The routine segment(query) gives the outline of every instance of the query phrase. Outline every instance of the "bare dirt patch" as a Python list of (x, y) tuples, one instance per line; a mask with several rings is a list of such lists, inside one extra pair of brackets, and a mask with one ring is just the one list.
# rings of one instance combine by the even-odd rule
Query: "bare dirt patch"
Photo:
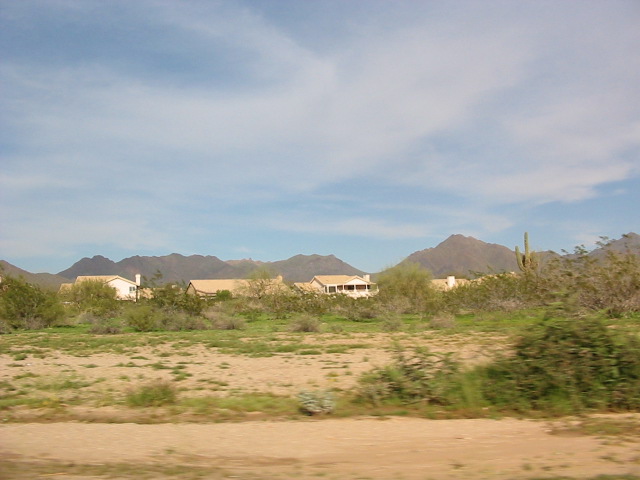
[(640, 475), (640, 453), (636, 442), (611, 442), (593, 436), (565, 437), (551, 434), (548, 422), (510, 419), (497, 420), (434, 420), (391, 418), (387, 419), (337, 419), (288, 422), (252, 422), (217, 424), (162, 424), (158, 425), (58, 423), (50, 424), (13, 424), (0, 426), (5, 463), (10, 466), (12, 478), (21, 479), (54, 476), (58, 478), (205, 478), (286, 479), (290, 478), (381, 479), (462, 479), (592, 478), (599, 474)]
[[(198, 343), (168, 342), (156, 345), (136, 345), (120, 353), (43, 349), (37, 353), (0, 355), (0, 381), (6, 390), (34, 392), (45, 403), (0, 410), (0, 478), (24, 480), (35, 478), (87, 479), (91, 478), (208, 479), (238, 478), (243, 479), (483, 479), (592, 478), (599, 474), (640, 475), (640, 450), (637, 436), (585, 434), (581, 429), (558, 428), (545, 421), (507, 419), (437, 420), (398, 418), (301, 419), (294, 421), (257, 421), (259, 411), (250, 422), (212, 423), (201, 417), (194, 422), (140, 424), (152, 420), (154, 410), (127, 408), (121, 400), (130, 387), (155, 379), (165, 379), (178, 386), (182, 397), (218, 396), (225, 399), (252, 392), (294, 396), (303, 389), (351, 389), (362, 372), (389, 362), (393, 340), (408, 345), (423, 345), (440, 352), (455, 352), (466, 363), (483, 362), (506, 345), (503, 337), (478, 334), (472, 338), (453, 335), (368, 334), (324, 335), (278, 336), (271, 350), (255, 355)], [(247, 337), (247, 344), (258, 340)]]

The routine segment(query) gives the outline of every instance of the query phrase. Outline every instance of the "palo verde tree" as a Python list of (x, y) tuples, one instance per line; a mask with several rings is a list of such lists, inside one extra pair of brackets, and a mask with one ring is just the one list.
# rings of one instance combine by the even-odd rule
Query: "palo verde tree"
[(63, 298), (74, 306), (80, 313), (90, 313), (99, 317), (108, 316), (117, 311), (120, 305), (117, 296), (116, 289), (104, 282), (99, 280), (86, 280), (73, 284), (67, 291), (63, 293)]
[(376, 297), (376, 301), (378, 301), (388, 308), (396, 310), (400, 313), (412, 313), (425, 312), (434, 306), (438, 297), (438, 293), (433, 286), (431, 273), (419, 264), (415, 263), (402, 263), (398, 265), (385, 270), (379, 274), (377, 281), (379, 288), (379, 293)]
[(52, 326), (63, 317), (64, 311), (55, 293), (44, 290), (38, 286), (29, 283), (22, 279), (4, 275), (0, 280), (0, 331), (15, 329), (34, 329)]

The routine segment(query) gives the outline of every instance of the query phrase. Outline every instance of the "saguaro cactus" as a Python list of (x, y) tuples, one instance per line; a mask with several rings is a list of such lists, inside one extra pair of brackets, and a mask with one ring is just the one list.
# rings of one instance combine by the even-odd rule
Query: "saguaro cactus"
[(528, 273), (529, 272), (533, 272), (537, 269), (538, 263), (537, 254), (529, 249), (529, 245), (528, 232), (524, 232), (524, 246), (525, 250), (523, 254), (517, 245), (515, 248), (515, 252), (517, 260), (518, 266), (522, 272)]

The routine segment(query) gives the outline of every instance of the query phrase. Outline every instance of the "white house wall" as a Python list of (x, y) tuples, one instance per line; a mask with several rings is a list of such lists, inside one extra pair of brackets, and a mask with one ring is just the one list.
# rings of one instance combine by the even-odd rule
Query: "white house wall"
[[(128, 282), (122, 279), (114, 279), (107, 283), (111, 287), (116, 289), (117, 294), (117, 298), (124, 300), (135, 300), (136, 296), (135, 289), (135, 284), (131, 282)], [(134, 287), (134, 291), (130, 291), (130, 287)]]

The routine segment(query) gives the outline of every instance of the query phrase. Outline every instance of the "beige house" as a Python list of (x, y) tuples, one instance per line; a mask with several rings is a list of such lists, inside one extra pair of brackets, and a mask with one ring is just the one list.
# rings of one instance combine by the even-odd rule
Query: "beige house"
[(309, 282), (301, 282), (293, 284), (302, 292), (329, 294), (345, 294), (354, 298), (368, 297), (374, 295), (378, 292), (376, 284), (371, 282), (369, 275), (360, 276), (356, 275), (317, 275)]
[(115, 289), (116, 291), (116, 297), (121, 300), (131, 300), (136, 301), (138, 290), (140, 286), (140, 282), (141, 276), (138, 274), (135, 282), (117, 275), (105, 275), (83, 276), (78, 276), (73, 284), (65, 283), (60, 286), (60, 291), (61, 293), (70, 289), (72, 285), (88, 281), (101, 282)]
[(215, 297), (218, 292), (223, 291), (228, 291), (234, 294), (236, 294), (248, 288), (248, 280), (244, 279), (204, 279), (200, 280), (196, 279), (189, 282), (186, 292), (188, 294), (196, 295), (204, 297)]
[(455, 276), (451, 275), (444, 279), (433, 279), (432, 283), (435, 288), (439, 290), (450, 290), (459, 286), (469, 283), (469, 280), (465, 279), (457, 279)]
[(198, 295), (202, 297), (215, 297), (219, 291), (228, 291), (235, 295), (241, 295), (254, 296), (258, 294), (257, 290), (265, 290), (261, 293), (272, 293), (286, 289), (282, 276), (278, 276), (273, 279), (258, 280), (240, 279), (211, 279), (191, 280), (188, 285), (186, 291), (187, 294)]

